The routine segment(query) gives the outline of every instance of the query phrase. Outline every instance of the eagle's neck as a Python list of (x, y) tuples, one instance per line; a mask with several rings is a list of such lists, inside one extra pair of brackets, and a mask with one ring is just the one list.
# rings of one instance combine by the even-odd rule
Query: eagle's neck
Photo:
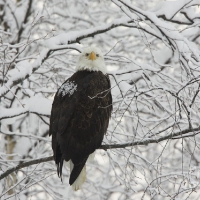
[(104, 74), (108, 73), (107, 72), (107, 70), (105, 64), (103, 60), (97, 60), (93, 61), (83, 60), (79, 60), (79, 62), (77, 64), (76, 71), (84, 71), (82, 70), (91, 71), (100, 71)]

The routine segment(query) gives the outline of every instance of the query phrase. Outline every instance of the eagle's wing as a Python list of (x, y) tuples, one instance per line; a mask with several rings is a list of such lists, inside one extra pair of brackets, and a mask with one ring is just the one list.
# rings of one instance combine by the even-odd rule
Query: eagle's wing
[[(55, 95), (54, 100), (52, 106), (50, 121), (50, 128), (49, 135), (52, 135), (52, 147), (54, 154), (54, 158), (56, 165), (57, 163), (57, 168), (58, 176), (61, 177), (62, 173), (62, 167), (64, 159), (60, 148), (59, 135), (61, 135), (65, 130), (72, 116), (75, 109), (76, 104), (72, 103), (74, 98), (76, 98), (76, 95), (71, 94), (70, 96), (67, 92), (67, 88), (63, 88), (61, 87), (66, 85), (69, 81), (70, 84), (71, 82), (69, 78), (68, 80), (64, 82), (62, 86), (60, 87)], [(74, 86), (76, 90), (76, 85), (72, 82)]]
[(58, 95), (55, 97), (52, 109), (50, 132), (52, 135), (52, 145), (54, 152), (54, 158), (58, 167), (58, 172), (60, 176), (61, 174), (63, 160), (72, 160), (74, 167), (70, 177), (70, 185), (75, 181), (82, 169), (89, 155), (95, 151), (100, 146), (107, 129), (112, 108), (112, 99), (110, 91), (110, 83), (108, 78), (100, 72), (87, 72), (83, 77), (83, 73), (77, 72), (67, 81), (75, 82), (74, 83), (77, 87), (72, 95), (67, 94), (62, 97)]

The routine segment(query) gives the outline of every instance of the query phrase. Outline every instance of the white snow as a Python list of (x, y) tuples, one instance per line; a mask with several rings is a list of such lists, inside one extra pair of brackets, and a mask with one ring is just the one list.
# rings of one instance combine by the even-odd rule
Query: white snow
[(80, 37), (86, 36), (92, 34), (101, 30), (107, 29), (111, 26), (114, 25), (118, 26), (117, 25), (122, 23), (126, 23), (129, 19), (128, 17), (123, 17), (119, 19), (115, 19), (112, 23), (108, 24), (101, 25), (94, 28), (86, 29), (88, 30), (76, 31), (71, 31), (67, 33), (63, 33), (51, 38), (47, 40), (46, 40), (45, 44), (48, 48), (52, 49), (53, 48), (58, 48), (58, 46), (69, 44), (73, 41)]
[(50, 114), (51, 107), (52, 103), (52, 101), (48, 99), (40, 97), (31, 97), (30, 99), (20, 102), (23, 104), (19, 107), (13, 108), (5, 108), (1, 106), (0, 107), (0, 119), (3, 119), (10, 118), (24, 114), (28, 112), (39, 114), (46, 116), (49, 116)]
[(77, 86), (73, 81), (69, 82), (71, 81), (68, 81), (62, 85), (59, 89), (58, 92), (58, 96), (61, 95), (62, 97), (68, 94), (70, 96), (77, 90)]
[(192, 1), (190, 0), (178, 0), (174, 1), (165, 1), (159, 4), (160, 8), (154, 13), (158, 16), (166, 15), (164, 16), (168, 19), (172, 19), (177, 12), (178, 11), (186, 5), (190, 3)]

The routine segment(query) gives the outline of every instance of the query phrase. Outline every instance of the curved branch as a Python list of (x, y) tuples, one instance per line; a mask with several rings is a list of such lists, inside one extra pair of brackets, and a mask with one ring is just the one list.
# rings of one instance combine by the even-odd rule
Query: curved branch
[[(105, 145), (101, 145), (99, 149), (107, 150), (111, 149), (122, 148), (130, 147), (140, 145), (147, 145), (153, 143), (158, 143), (165, 140), (170, 139), (181, 139), (179, 138), (175, 138), (173, 137), (180, 136), (188, 134), (187, 133), (200, 131), (200, 127), (193, 129), (186, 129), (182, 131), (176, 133), (172, 133), (165, 136), (153, 139), (146, 139), (138, 141), (128, 143), (120, 144)], [(32, 165), (41, 163), (51, 161), (53, 160), (53, 156), (49, 156), (44, 158), (36, 159), (26, 162), (20, 164), (15, 167), (10, 168), (6, 171), (1, 174), (0, 176), (0, 180), (4, 178), (10, 174), (18, 170)], [(188, 135), (186, 136), (189, 137), (190, 137), (190, 135)], [(195, 134), (193, 134), (191, 135), (192, 136)]]
[(180, 139), (178, 138), (174, 138), (174, 137), (187, 134), (191, 132), (195, 132), (200, 131), (200, 127), (193, 129), (186, 129), (182, 131), (176, 133), (172, 133), (165, 136), (153, 139), (149, 138), (151, 139), (146, 139), (138, 141), (132, 142), (121, 144), (104, 145), (103, 145), (98, 149), (102, 149), (106, 150), (116, 148), (114, 149), (119, 148), (123, 148), (130, 147), (138, 145), (147, 145), (153, 143), (158, 143), (165, 140), (170, 139)]
[(27, 110), (23, 110), (25, 111), (22, 111), (18, 113), (12, 115), (2, 116), (0, 114), (0, 120), (12, 118), (22, 115), (28, 113), (32, 113), (38, 115), (45, 124), (50, 125), (48, 123), (41, 118), (41, 116), (48, 117), (49, 117), (51, 116), (47, 114), (43, 114), (38, 112)]
[(6, 171), (0, 175), (0, 180), (4, 178), (15, 171), (16, 171), (22, 168), (27, 167), (32, 165), (41, 163), (53, 160), (53, 156), (49, 156), (51, 157), (39, 158), (41, 159), (35, 159), (31, 161), (25, 162), (20, 164), (15, 167), (10, 168)]

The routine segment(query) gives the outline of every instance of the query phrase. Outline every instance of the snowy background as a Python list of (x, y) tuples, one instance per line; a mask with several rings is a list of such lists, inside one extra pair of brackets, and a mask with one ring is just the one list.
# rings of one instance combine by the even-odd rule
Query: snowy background
[[(200, 96), (199, 92), (200, 86), (200, 0), (179, 0), (175, 1), (155, 0), (68, 0), (64, 1), (56, 0), (0, 0), (0, 181), (0, 199), (43, 200), (85, 199), (90, 200), (116, 200), (139, 199), (143, 200), (200, 199)], [(56, 175), (56, 167), (52, 159), (51, 139), (48, 135), (49, 131), (49, 118), (54, 94), (64, 81), (75, 72), (75, 68), (78, 56), (82, 48), (90, 45), (95, 45), (101, 48), (104, 53), (112, 85), (113, 109), (112, 115), (107, 133), (104, 138), (102, 149), (99, 149), (94, 162), (89, 164), (87, 168), (87, 180), (81, 191), (73, 192), (68, 183), (69, 171), (65, 166), (63, 173), (63, 184)]]

